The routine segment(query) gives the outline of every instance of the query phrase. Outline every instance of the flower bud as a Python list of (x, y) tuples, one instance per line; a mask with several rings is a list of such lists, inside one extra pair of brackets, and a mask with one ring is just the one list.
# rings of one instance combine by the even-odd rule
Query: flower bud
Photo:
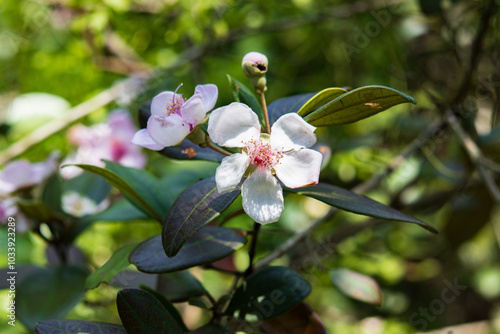
[(256, 52), (250, 52), (243, 57), (242, 64), (243, 71), (246, 76), (249, 77), (254, 87), (256, 92), (259, 94), (267, 90), (265, 73), (267, 72), (268, 65), (268, 61), (267, 57), (263, 54)]

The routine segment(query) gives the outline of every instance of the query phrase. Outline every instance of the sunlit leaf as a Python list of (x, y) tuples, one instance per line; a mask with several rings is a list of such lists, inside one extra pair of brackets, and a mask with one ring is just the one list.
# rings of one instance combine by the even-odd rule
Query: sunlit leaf
[(245, 319), (246, 315), (251, 315), (256, 316), (260, 319), (269, 319), (284, 313), (293, 308), (305, 298), (311, 292), (311, 285), (301, 277), (298, 273), (287, 267), (275, 266), (271, 266), (263, 269), (250, 275), (237, 290), (232, 299), (225, 313), (232, 315), (236, 314), (240, 318)]
[(157, 285), (157, 290), (169, 300), (173, 302), (181, 302), (189, 300), (189, 298), (196, 296), (200, 296), (206, 293), (206, 291), (203, 286), (194, 276), (190, 274), (188, 270), (182, 270), (174, 272), (159, 275)]
[(162, 221), (161, 215), (143, 198), (142, 198), (134, 188), (122, 178), (118, 175), (110, 170), (92, 165), (80, 164), (77, 164), (68, 166), (76, 166), (81, 168), (87, 171), (101, 176), (107, 180), (110, 184), (114, 186), (122, 192), (134, 205), (147, 214), (158, 221)]
[(40, 268), (33, 272), (19, 283), (16, 290), (16, 315), (20, 321), (29, 328), (33, 329), (38, 321), (47, 320), (62, 317), (76, 305), (84, 297), (84, 285), (88, 272), (80, 267), (70, 266), (60, 266), (51, 268)]
[(327, 334), (326, 329), (319, 317), (307, 303), (301, 302), (292, 309), (276, 317), (264, 321), (262, 327), (266, 333), (273, 334)]
[(416, 104), (416, 100), (410, 96), (391, 88), (380, 86), (367, 86), (358, 88), (341, 95), (312, 112), (309, 113), (303, 118), (312, 125), (317, 126), (328, 126), (352, 123), (374, 115), (396, 105), (403, 103), (411, 103)]
[(430, 225), (413, 217), (407, 215), (395, 209), (373, 200), (365, 196), (357, 194), (346, 189), (327, 184), (321, 184), (293, 189), (286, 188), (287, 191), (314, 198), (332, 206), (337, 207), (346, 211), (377, 218), (415, 223), (432, 232), (437, 233), (436, 229)]
[(160, 235), (155, 236), (141, 243), (130, 255), (130, 262), (136, 265), (139, 270), (150, 273), (162, 273), (175, 271), (213, 262), (226, 256), (243, 246), (246, 242), (246, 238), (241, 232), (226, 228), (207, 226), (192, 236), (176, 256), (170, 258), (166, 255), (162, 244)]
[(235, 190), (222, 193), (218, 192), (214, 177), (212, 177), (198, 182), (184, 191), (177, 199), (172, 206), (164, 222), (162, 232), (162, 240), (166, 254), (171, 257), (176, 255), (188, 239), (199, 229), (214, 219), (231, 204), (241, 191), (239, 185)]
[(123, 326), (116, 324), (89, 321), (73, 320), (48, 320), (39, 322), (36, 326), (36, 334), (66, 334), (87, 333), (91, 334), (95, 333), (104, 334), (127, 334)]
[(87, 278), (85, 286), (86, 289), (92, 289), (97, 287), (101, 282), (109, 283), (110, 280), (123, 270), (130, 265), (129, 259), (128, 258), (133, 249), (137, 246), (137, 242), (123, 247), (114, 252), (110, 259), (103, 265), (95, 271)]
[(315, 95), (303, 105), (297, 113), (302, 117), (304, 117), (309, 114), (315, 110), (319, 107), (322, 106), (347, 92), (346, 89), (334, 87), (335, 88), (328, 88), (320, 92)]
[(333, 282), (338, 289), (348, 296), (363, 302), (378, 305), (382, 305), (382, 294), (377, 282), (370, 277), (347, 269), (338, 269), (330, 271), (330, 276)]
[(315, 93), (309, 93), (305, 94), (295, 95), (283, 98), (278, 99), (274, 101), (268, 105), (268, 112), (270, 123), (271, 125), (279, 118), (283, 115), (289, 113), (295, 113), (299, 111), (302, 106), (314, 96), (317, 94)]
[(182, 334), (183, 330), (171, 314), (167, 310), (157, 298), (148, 292), (140, 289), (123, 289), (118, 292), (117, 301), (118, 312), (123, 325), (128, 333), (144, 334), (157, 333)]

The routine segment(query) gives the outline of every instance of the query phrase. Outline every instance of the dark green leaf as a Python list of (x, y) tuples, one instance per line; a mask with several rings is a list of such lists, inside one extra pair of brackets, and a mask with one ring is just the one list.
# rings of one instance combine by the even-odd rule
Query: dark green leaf
[(86, 289), (91, 289), (95, 288), (102, 282), (109, 283), (110, 280), (130, 265), (129, 259), (128, 258), (133, 249), (137, 246), (137, 242), (123, 247), (114, 252), (110, 259), (103, 265), (95, 271), (87, 278), (85, 286)]
[[(160, 151), (157, 152), (168, 157), (180, 160), (202, 160), (215, 161), (220, 162), (225, 156), (209, 148), (202, 148), (186, 139), (179, 145), (174, 147), (167, 147)], [(139, 121), (141, 128), (146, 128), (148, 119), (151, 115), (150, 109), (151, 101), (146, 101), (141, 107), (139, 113)]]
[(268, 107), (268, 112), (270, 124), (274, 124), (274, 122), (283, 115), (289, 113), (295, 113), (299, 111), (302, 106), (314, 96), (317, 94), (315, 93), (306, 93), (308, 94), (303, 94), (291, 96), (279, 99), (272, 102)]
[(123, 289), (118, 292), (117, 301), (118, 312), (122, 321), (123, 325), (128, 333), (141, 334), (161, 333), (178, 334), (183, 334), (182, 330), (175, 320), (158, 299), (148, 292), (138, 289)]
[(162, 273), (180, 270), (216, 261), (230, 254), (244, 245), (246, 241), (246, 237), (237, 232), (227, 228), (207, 226), (193, 235), (177, 255), (173, 257), (168, 257), (163, 248), (160, 235), (151, 238), (140, 244), (130, 255), (130, 262), (136, 265), (138, 269), (144, 272), (155, 273)]
[(360, 301), (380, 306), (382, 303), (382, 294), (377, 282), (370, 277), (364, 275), (347, 269), (338, 269), (330, 271), (331, 279), (338, 289), (348, 296)]
[(80, 267), (68, 266), (62, 266), (50, 268), (40, 268), (32, 273), (19, 283), (16, 290), (16, 314), (19, 320), (29, 328), (33, 329), (38, 321), (48, 320), (61, 317), (73, 308), (84, 296), (84, 285), (88, 272)]
[(312, 112), (303, 118), (313, 126), (328, 126), (352, 123), (374, 115), (396, 105), (403, 103), (411, 103), (416, 104), (416, 100), (410, 96), (391, 88), (380, 86), (364, 86), (350, 91), (338, 97)]
[(218, 192), (214, 177), (212, 177), (198, 182), (184, 191), (177, 199), (172, 206), (164, 222), (162, 232), (162, 240), (166, 254), (171, 257), (176, 255), (188, 239), (197, 231), (202, 227), (214, 219), (231, 204), (240, 192), (240, 185), (235, 190), (222, 193)]
[(139, 220), (148, 218), (144, 212), (140, 210), (129, 201), (125, 199), (120, 199), (115, 202), (109, 207), (105, 210), (94, 215), (91, 215), (80, 218), (79, 221), (87, 223), (95, 222), (99, 221), (112, 222), (122, 222), (134, 220)]
[(183, 320), (178, 310), (162, 295), (158, 292), (146, 286), (141, 286), (142, 289), (150, 293), (162, 303), (162, 304), (171, 316), (172, 316), (179, 326), (183, 331), (183, 332), (187, 332), (188, 330), (185, 325)]
[(62, 194), (62, 184), (60, 174), (56, 173), (49, 178), (43, 190), (42, 197), (42, 202), (46, 205), (52, 210), (56, 212), (62, 212), (61, 202)]
[(110, 193), (111, 187), (109, 183), (99, 175), (92, 173), (84, 172), (84, 173), (68, 180), (65, 180), (62, 184), (62, 193), (71, 192), (75, 192), (81, 195), (91, 199), (96, 203), (99, 203), (106, 199)]
[(229, 82), (230, 88), (235, 102), (239, 102), (243, 103), (247, 105), (257, 114), (262, 125), (264, 125), (263, 111), (261, 105), (254, 92), (245, 85), (240, 82), (229, 75), (227, 75)]
[(438, 233), (436, 229), (430, 225), (413, 217), (407, 215), (395, 209), (373, 200), (365, 196), (356, 194), (346, 189), (327, 184), (321, 184), (293, 189), (286, 188), (287, 191), (314, 198), (332, 206), (337, 207), (346, 211), (373, 217), (378, 218), (408, 222), (417, 224), (434, 233)]
[(70, 166), (76, 166), (81, 168), (87, 171), (101, 176), (107, 180), (110, 184), (114, 186), (122, 192), (131, 202), (133, 204), (141, 210), (153, 218), (159, 221), (163, 221), (161, 215), (144, 199), (138, 194), (134, 188), (123, 179), (115, 173), (107, 169), (99, 167), (93, 165), (79, 164), (69, 165)]
[(190, 332), (188, 333), (193, 334), (230, 334), (233, 332), (231, 332), (227, 329), (221, 326), (214, 324), (208, 324), (201, 327)]
[(92, 334), (96, 333), (103, 334), (127, 334), (123, 326), (116, 324), (98, 322), (75, 320), (50, 320), (39, 322), (36, 326), (36, 334), (68, 334), (87, 333)]
[[(153, 175), (145, 170), (127, 167), (106, 160), (106, 168), (115, 173), (127, 183), (137, 192), (139, 196), (143, 198), (161, 217), (165, 217), (171, 203), (169, 198), (165, 196), (159, 180)], [(134, 199), (127, 198), (133, 203)]]
[(200, 296), (206, 293), (206, 291), (202, 285), (194, 276), (190, 274), (188, 270), (183, 270), (159, 275), (157, 286), (157, 290), (169, 300), (173, 302), (183, 302), (189, 300), (189, 297)]
[(249, 276), (242, 285), (238, 288), (231, 301), (225, 313), (232, 315), (238, 311), (238, 317), (245, 319), (246, 314), (252, 314), (260, 319), (269, 319), (279, 315), (293, 308), (303, 300), (311, 292), (311, 286), (298, 273), (287, 267), (275, 266), (265, 268)]
[(48, 222), (52, 216), (52, 212), (51, 208), (42, 202), (31, 200), (18, 200), (17, 205), (20, 210), (27, 216), (39, 222)]

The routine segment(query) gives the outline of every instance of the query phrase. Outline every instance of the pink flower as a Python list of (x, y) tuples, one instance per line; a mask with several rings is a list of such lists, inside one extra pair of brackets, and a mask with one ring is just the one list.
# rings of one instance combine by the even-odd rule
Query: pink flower
[[(137, 168), (142, 168), (146, 162), (146, 157), (137, 146), (131, 144), (130, 142), (137, 130), (128, 112), (120, 110), (116, 110), (111, 113), (108, 118), (107, 123), (103, 124), (98, 124), (91, 127), (87, 127), (82, 125), (77, 125), (71, 128), (68, 134), (70, 141), (79, 146), (76, 153), (68, 157), (64, 162), (65, 164), (82, 163), (104, 167), (103, 159), (118, 163), (125, 166)], [(65, 167), (61, 172), (64, 177), (68, 178), (73, 177), (81, 173), (81, 169), (74, 167)]]
[(189, 99), (185, 101), (182, 95), (175, 92), (167, 91), (159, 94), (153, 98), (151, 106), (151, 115), (148, 121), (146, 129), (139, 130), (132, 139), (132, 143), (154, 150), (160, 150), (166, 147), (180, 144), (193, 130), (196, 126), (205, 120), (207, 112), (211, 110), (215, 105), (218, 94), (217, 86), (210, 84), (196, 86), (194, 95)]
[(8, 194), (17, 190), (39, 184), (57, 170), (57, 159), (59, 158), (59, 154), (53, 152), (46, 161), (35, 163), (31, 163), (25, 160), (18, 160), (10, 162), (5, 166), (4, 170), (0, 171), (0, 194)]
[(241, 189), (244, 211), (257, 222), (263, 224), (274, 222), (279, 219), (284, 208), (282, 188), (275, 176), (286, 186), (290, 188), (295, 188), (318, 183), (322, 159), (322, 153), (306, 148), (311, 146), (316, 142), (315, 127), (304, 121), (299, 115), (292, 113), (283, 115), (273, 124), (270, 135), (260, 133), (261, 129), (257, 115), (246, 105), (239, 103), (233, 103), (213, 111), (209, 120), (208, 132), (213, 142), (221, 146), (228, 147), (237, 147), (242, 149), (241, 153), (236, 153), (223, 159), (216, 171), (216, 184), (219, 192), (231, 190), (237, 186), (245, 174), (252, 173), (244, 182)]

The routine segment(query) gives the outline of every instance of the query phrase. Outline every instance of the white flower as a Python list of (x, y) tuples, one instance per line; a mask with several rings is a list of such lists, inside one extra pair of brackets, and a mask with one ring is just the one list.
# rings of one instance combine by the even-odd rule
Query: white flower
[(208, 132), (212, 141), (221, 146), (228, 147), (237, 147), (242, 149), (241, 153), (234, 154), (223, 159), (216, 171), (216, 183), (219, 192), (235, 189), (247, 170), (254, 171), (243, 184), (241, 189), (243, 202), (243, 208), (248, 215), (257, 222), (263, 224), (274, 222), (278, 220), (284, 208), (282, 188), (275, 176), (287, 187), (294, 188), (310, 185), (317, 184), (322, 160), (322, 153), (306, 148), (311, 146), (316, 142), (315, 127), (307, 123), (298, 115), (294, 113), (286, 114), (281, 117), (273, 124), (270, 135), (260, 133), (260, 125), (257, 115), (246, 105), (239, 103), (233, 103), (228, 106), (216, 109), (211, 114), (208, 125)]
[(182, 94), (178, 94), (170, 91), (163, 92), (154, 97), (151, 104), (151, 115), (148, 121), (146, 129), (142, 129), (137, 132), (132, 139), (132, 143), (153, 150), (161, 150), (166, 147), (178, 145), (192, 132), (197, 125), (204, 121), (207, 112), (211, 110), (215, 105), (218, 94), (217, 86), (210, 84), (196, 86), (194, 95), (185, 102)]

